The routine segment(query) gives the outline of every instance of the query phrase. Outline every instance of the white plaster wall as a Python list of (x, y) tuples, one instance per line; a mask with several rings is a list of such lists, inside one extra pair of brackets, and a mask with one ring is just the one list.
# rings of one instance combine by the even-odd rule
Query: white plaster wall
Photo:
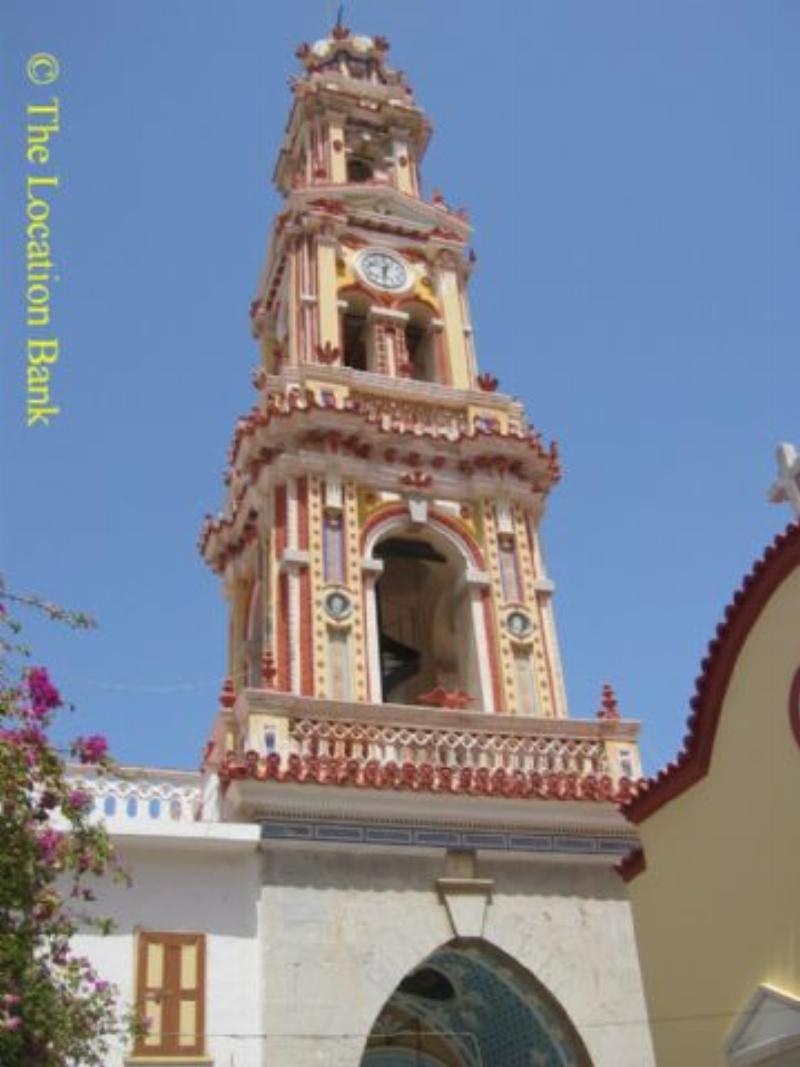
[[(136, 927), (175, 932), (201, 931), (206, 933), (207, 963), (206, 1027), (208, 1038), (208, 1052), (217, 1067), (262, 1067), (260, 969), (257, 922), (259, 886), (259, 859), (255, 850), (249, 853), (151, 848), (144, 843), (119, 847), (121, 857), (133, 875), (133, 888), (105, 884), (98, 895), (97, 914), (114, 918), (118, 930), (108, 937), (82, 936), (76, 939), (76, 950), (94, 960), (102, 977), (119, 985), (121, 1004), (131, 1004), (134, 996), (134, 931)], [(108, 1061), (107, 1067), (121, 1067), (131, 1045), (126, 1041)]]
[[(358, 1067), (364, 1043), (378, 1013), (401, 979), (434, 949), (454, 936), (447, 914), (436, 893), (435, 879), (444, 875), (442, 855), (413, 856), (375, 851), (301, 851), (276, 849), (265, 853), (261, 917), (263, 933), (263, 1021), (266, 1065)], [(495, 879), (495, 894), (487, 912), (485, 938), (527, 967), (561, 1003), (582, 1036), (595, 1067), (653, 1067), (653, 1060), (629, 907), (622, 882), (608, 869), (488, 857), (480, 862), (479, 876)]]

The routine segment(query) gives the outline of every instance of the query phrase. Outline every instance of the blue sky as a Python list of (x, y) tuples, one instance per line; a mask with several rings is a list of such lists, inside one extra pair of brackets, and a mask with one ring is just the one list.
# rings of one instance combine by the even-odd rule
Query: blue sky
[[(404, 68), (437, 129), (424, 168), (425, 186), (471, 209), (479, 262), (471, 287), (480, 363), (525, 402), (534, 426), (561, 444), (566, 476), (552, 497), (544, 529), (572, 715), (594, 715), (603, 680), (615, 683), (623, 710), (643, 723), (643, 752), (649, 770), (670, 759), (678, 747), (701, 655), (736, 585), (790, 514), (765, 502), (778, 440), (797, 440), (800, 234), (798, 101), (800, 7), (790, 1), (530, 0), (500, 3), (355, 0), (344, 12), (353, 29), (390, 37), (392, 64)], [(288, 112), (294, 46), (324, 35), (335, 5), (318, 0), (288, 4), (249, 0), (39, 1), (6, 3), (0, 75), (2, 247), (2, 560), (9, 584), (94, 613), (101, 627), (87, 636), (32, 622), (28, 634), (77, 708), (69, 732), (104, 731), (121, 761), (194, 767), (213, 715), (224, 663), (225, 611), (218, 585), (194, 549), (202, 516), (222, 501), (221, 473), (234, 421), (255, 399), (249, 382), (256, 355), (246, 316), (278, 200), (268, 181)], [(62, 413), (51, 428), (24, 427), (24, 110), (50, 92), (26, 81), (26, 58), (42, 50), (60, 58), (61, 129), (53, 143), (53, 248), (58, 270), (52, 317), (62, 348), (53, 388)]]

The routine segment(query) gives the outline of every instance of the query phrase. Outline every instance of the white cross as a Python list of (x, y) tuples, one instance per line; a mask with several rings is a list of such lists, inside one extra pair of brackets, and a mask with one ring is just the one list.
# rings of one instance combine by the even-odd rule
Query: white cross
[(796, 517), (800, 519), (800, 455), (792, 444), (783, 443), (778, 446), (776, 454), (779, 474), (777, 479), (770, 488), (768, 496), (771, 502), (776, 503), (788, 502), (793, 509)]

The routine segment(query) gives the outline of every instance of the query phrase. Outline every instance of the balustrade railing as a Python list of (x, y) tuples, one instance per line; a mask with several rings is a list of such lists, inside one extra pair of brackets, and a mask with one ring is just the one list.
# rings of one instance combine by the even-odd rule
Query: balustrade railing
[(98, 775), (81, 768), (72, 768), (69, 774), (70, 782), (92, 794), (94, 801), (94, 814), (102, 818), (135, 822), (141, 824), (151, 824), (155, 822), (194, 822), (199, 818), (201, 791), (199, 776), (190, 772), (135, 770), (118, 775)]
[(472, 729), (454, 729), (358, 722), (292, 716), (288, 723), (289, 754), (302, 757), (328, 757), (366, 761), (374, 760), (383, 765), (387, 763), (442, 766), (455, 770), (466, 767), (529, 773), (590, 775), (601, 777), (611, 772), (603, 739), (518, 734)]

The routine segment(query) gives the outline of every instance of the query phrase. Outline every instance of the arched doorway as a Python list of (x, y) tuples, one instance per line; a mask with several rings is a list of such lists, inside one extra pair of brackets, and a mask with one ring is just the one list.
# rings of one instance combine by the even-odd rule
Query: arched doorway
[(557, 1001), (531, 974), (505, 954), (482, 940), (456, 940), (436, 950), (404, 979), (384, 1005), (367, 1040), (360, 1067), (591, 1067), (591, 1062), (581, 1038)]

